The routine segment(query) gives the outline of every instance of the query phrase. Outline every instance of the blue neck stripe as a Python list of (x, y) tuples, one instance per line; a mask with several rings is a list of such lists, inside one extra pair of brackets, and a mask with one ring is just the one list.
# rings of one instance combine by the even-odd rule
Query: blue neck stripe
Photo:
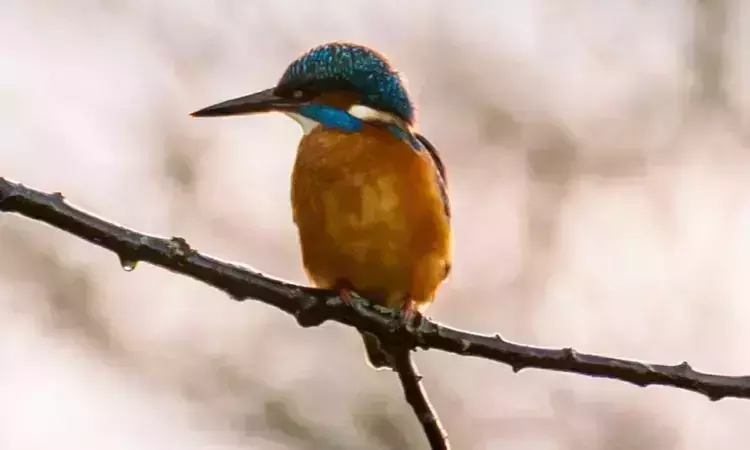
[[(352, 115), (345, 111), (324, 104), (312, 103), (300, 107), (298, 111), (301, 115), (320, 123), (324, 128), (333, 128), (338, 129), (346, 133), (354, 133), (362, 131), (364, 126), (364, 121), (361, 119)], [(398, 138), (410, 144), (410, 146), (416, 150), (421, 150), (424, 148), (418, 140), (410, 133), (394, 124), (389, 124), (385, 127)]]
[(318, 122), (327, 128), (337, 128), (348, 133), (352, 133), (362, 131), (363, 127), (363, 121), (347, 112), (327, 105), (315, 103), (311, 103), (300, 108), (298, 112), (302, 115)]

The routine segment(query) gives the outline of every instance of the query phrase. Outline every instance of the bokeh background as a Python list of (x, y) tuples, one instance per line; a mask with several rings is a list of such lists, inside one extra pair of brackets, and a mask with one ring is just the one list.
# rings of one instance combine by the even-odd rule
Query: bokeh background
[[(742, 0), (451, 2), (447, 1), (45, 0), (2, 0), (0, 10), (0, 175), (48, 191), (61, 191), (76, 205), (146, 233), (182, 236), (201, 251), (298, 282), (305, 282), (289, 205), (289, 178), (300, 130), (294, 122), (280, 115), (214, 120), (191, 119), (187, 113), (213, 103), (272, 85), (292, 59), (311, 47), (330, 40), (352, 40), (384, 51), (405, 75), (419, 108), (420, 130), (441, 149), (449, 174), (455, 226), (455, 270), (428, 314), (440, 322), (480, 332), (497, 332), (514, 341), (670, 364), (688, 360), (700, 371), (750, 375), (750, 135), (750, 7)], [(143, 264), (128, 274), (114, 255), (29, 219), (0, 215), (0, 449), (424, 449), (424, 437), (403, 398), (396, 376), (366, 368), (359, 337), (350, 329), (333, 324), (302, 330), (289, 316), (257, 302), (237, 303), (198, 282)], [(714, 404), (694, 393), (532, 370), (514, 374), (507, 366), (435, 352), (417, 354), (427, 387), (457, 449), (746, 449), (750, 440), (750, 402), (729, 399)]]

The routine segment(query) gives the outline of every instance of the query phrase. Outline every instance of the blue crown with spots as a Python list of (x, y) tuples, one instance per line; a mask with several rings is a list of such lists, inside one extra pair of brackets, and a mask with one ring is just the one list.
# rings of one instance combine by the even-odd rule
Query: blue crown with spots
[(332, 90), (336, 89), (354, 91), (362, 96), (361, 103), (379, 110), (393, 113), (408, 123), (412, 123), (414, 119), (414, 107), (399, 75), (384, 57), (375, 51), (364, 46), (348, 43), (328, 43), (312, 49), (290, 64), (280, 79), (278, 86), (292, 89), (309, 87)]

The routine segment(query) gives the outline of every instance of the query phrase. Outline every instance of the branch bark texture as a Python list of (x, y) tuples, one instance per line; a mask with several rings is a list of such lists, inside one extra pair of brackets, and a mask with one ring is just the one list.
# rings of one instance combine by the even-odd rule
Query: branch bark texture
[(420, 348), (440, 350), (460, 355), (479, 357), (507, 364), (516, 372), (526, 368), (544, 369), (620, 380), (640, 386), (659, 385), (683, 389), (703, 394), (714, 401), (727, 397), (750, 398), (750, 376), (726, 376), (697, 372), (686, 362), (675, 365), (649, 364), (637, 361), (580, 353), (570, 348), (556, 349), (526, 346), (504, 340), (500, 335), (486, 335), (464, 331), (440, 324), (425, 317), (416, 328), (404, 326), (400, 312), (379, 307), (359, 298), (345, 304), (334, 292), (306, 287), (270, 277), (252, 269), (205, 255), (191, 248), (185, 240), (179, 237), (166, 238), (145, 234), (105, 220), (68, 204), (61, 193), (46, 193), (0, 178), (0, 212), (15, 213), (48, 224), (115, 253), (125, 268), (143, 261), (201, 281), (225, 292), (237, 301), (251, 298), (273, 306), (295, 317), (302, 327), (316, 326), (329, 320), (376, 334), (384, 345), (407, 350)]
[(397, 349), (393, 351), (395, 362), (395, 369), (398, 374), (404, 393), (405, 398), (410, 405), (426, 436), (432, 450), (449, 450), (450, 446), (447, 434), (441, 424), (438, 416), (430, 402), (422, 384), (422, 377), (418, 372), (411, 356), (411, 351), (407, 349)]

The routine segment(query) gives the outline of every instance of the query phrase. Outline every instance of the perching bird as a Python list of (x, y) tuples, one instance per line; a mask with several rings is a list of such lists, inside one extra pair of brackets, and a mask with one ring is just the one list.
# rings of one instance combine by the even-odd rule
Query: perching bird
[[(290, 64), (275, 87), (207, 107), (191, 114), (198, 117), (239, 115), (276, 111), (284, 113), (299, 122), (304, 133), (299, 145), (292, 176), (291, 199), (294, 220), (298, 229), (304, 267), (312, 283), (319, 287), (339, 290), (342, 299), (350, 301), (352, 292), (384, 306), (402, 309), (406, 316), (413, 317), (432, 302), (437, 289), (450, 273), (452, 248), (450, 213), (445, 168), (436, 150), (425, 137), (415, 131), (415, 108), (400, 76), (383, 56), (368, 47), (336, 41), (313, 48)], [(393, 367), (391, 360), (374, 336), (363, 333), (368, 362), (376, 368)]]

